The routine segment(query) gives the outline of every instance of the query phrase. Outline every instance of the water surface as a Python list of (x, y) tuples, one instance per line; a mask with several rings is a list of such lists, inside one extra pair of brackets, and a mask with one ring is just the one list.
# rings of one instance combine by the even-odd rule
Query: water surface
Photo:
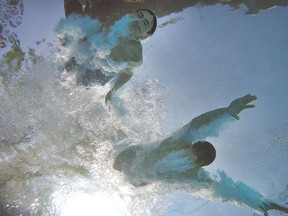
[[(89, 88), (70, 85), (69, 78), (63, 74), (63, 52), (60, 52), (55, 34), (55, 27), (68, 11), (63, 2), (56, 1), (15, 1), (12, 8), (6, 7), (9, 2), (3, 0), (0, 7), (11, 16), (1, 17), (1, 36), (0, 129), (0, 211), (3, 215), (166, 215), (254, 215), (251, 209), (238, 207), (220, 200), (208, 201), (179, 189), (182, 185), (171, 185), (158, 183), (139, 188), (135, 188), (125, 181), (124, 177), (112, 168), (115, 156), (125, 145), (144, 144), (163, 139), (198, 115), (216, 108), (227, 106), (234, 99), (249, 93), (257, 95), (256, 108), (240, 113), (240, 119), (221, 132), (220, 137), (208, 139), (217, 147), (217, 160), (207, 168), (213, 174), (222, 169), (235, 180), (245, 182), (268, 197), (282, 204), (287, 204), (288, 125), (287, 121), (288, 103), (288, 24), (287, 4), (279, 2), (271, 9), (271, 5), (243, 4), (223, 3), (191, 2), (181, 6), (181, 1), (171, 9), (164, 1), (163, 5), (154, 5), (158, 18), (158, 28), (153, 36), (143, 42), (143, 64), (135, 70), (133, 78), (115, 96), (112, 107), (103, 102), (108, 88), (96, 85)], [(135, 3), (130, 3), (118, 15), (133, 9)], [(101, 23), (105, 22), (108, 11), (98, 18)], [(92, 8), (85, 12), (96, 18)], [(268, 215), (281, 215), (278, 211)]]

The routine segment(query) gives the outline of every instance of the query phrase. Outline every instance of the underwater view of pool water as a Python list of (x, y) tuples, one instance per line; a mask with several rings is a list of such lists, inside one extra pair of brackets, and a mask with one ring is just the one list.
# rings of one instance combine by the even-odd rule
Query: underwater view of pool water
[[(284, 0), (262, 2), (255, 0), (248, 1), (162, 0), (133, 1), (123, 0), (91, 1), (73, 0), (0, 0), (0, 215), (55, 215), (59, 216), (98, 215), (209, 216), (243, 216), (266, 215), (275, 216), (288, 214), (288, 199), (288, 2)], [(137, 146), (149, 149), (168, 137), (185, 138), (184, 129), (177, 131), (196, 117), (209, 111), (229, 107), (230, 116), (212, 116), (209, 121), (199, 122), (202, 126), (192, 131), (191, 143), (201, 140), (209, 141), (216, 149), (216, 159), (194, 177), (182, 181), (182, 170), (189, 163), (187, 154), (180, 156), (178, 149), (166, 156), (159, 154), (158, 162), (152, 150), (130, 154), (124, 159), (136, 163), (130, 166), (136, 171), (137, 182), (124, 172), (115, 169), (115, 160), (121, 151)], [(143, 14), (132, 15), (141, 8), (146, 8), (154, 12), (157, 18), (157, 27), (155, 32), (147, 38), (138, 39), (134, 34), (147, 26), (147, 22), (137, 23)], [(234, 100), (251, 93), (250, 103), (256, 107), (245, 107), (235, 111), (229, 105)], [(170, 180), (157, 179), (153, 174), (166, 177), (165, 172), (172, 171), (178, 174)], [(141, 170), (141, 160), (146, 161), (145, 166), (152, 163), (153, 173)], [(123, 70), (130, 79), (119, 89), (115, 87), (122, 79)], [(270, 202), (274, 202), (283, 207), (277, 210)], [(241, 118), (231, 114), (232, 110)], [(207, 172), (210, 179), (204, 178)]]

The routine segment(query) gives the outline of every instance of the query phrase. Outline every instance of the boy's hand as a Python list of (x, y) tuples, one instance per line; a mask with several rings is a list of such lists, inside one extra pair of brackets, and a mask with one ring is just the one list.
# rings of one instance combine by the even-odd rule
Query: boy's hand
[(247, 104), (257, 99), (257, 97), (253, 95), (248, 94), (243, 97), (236, 99), (233, 101), (231, 103), (228, 107), (228, 111), (235, 119), (239, 120), (241, 118), (237, 115), (243, 110), (249, 108), (253, 108), (256, 106)]

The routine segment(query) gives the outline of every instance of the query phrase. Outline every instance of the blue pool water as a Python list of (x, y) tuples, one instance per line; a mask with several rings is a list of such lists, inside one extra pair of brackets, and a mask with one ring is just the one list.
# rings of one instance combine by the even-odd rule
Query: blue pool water
[[(205, 168), (213, 176), (224, 181), (244, 182), (254, 190), (247, 189), (247, 194), (256, 190), (269, 199), (287, 207), (288, 203), (288, 101), (288, 16), (287, 3), (279, 1), (276, 5), (259, 6), (257, 1), (239, 4), (227, 1), (216, 4), (209, 4), (201, 1), (197, 4), (181, 5), (181, 0), (171, 9), (164, 0), (162, 7), (154, 3), (159, 26), (153, 36), (142, 42), (143, 54), (143, 64), (134, 69), (134, 74), (130, 81), (114, 95), (111, 103), (105, 105), (105, 96), (111, 84), (84, 86), (75, 84), (75, 74), (65, 71), (65, 61), (75, 55), (82, 65), (95, 69), (104, 68), (111, 72), (121, 70), (126, 64), (109, 64), (106, 57), (120, 37), (128, 33), (122, 26), (126, 19), (116, 25), (108, 43), (100, 26), (105, 22), (104, 15), (118, 11), (111, 2), (109, 10), (103, 9), (103, 15), (96, 20), (92, 7), (100, 2), (91, 1), (92, 6), (86, 6), (86, 12), (90, 17), (78, 17), (71, 23), (66, 18), (68, 1), (15, 1), (1, 0), (0, 129), (0, 215), (161, 215), (165, 216), (184, 215), (222, 215), (257, 215), (252, 209), (235, 205), (220, 198), (216, 199), (204, 191), (191, 190), (187, 185), (159, 182), (139, 187), (129, 184), (123, 174), (113, 169), (114, 160), (119, 152), (130, 145), (154, 143), (167, 137), (197, 116), (214, 109), (228, 106), (232, 100), (250, 93), (257, 96), (256, 107), (241, 112), (239, 121), (233, 121), (219, 132), (219, 136), (206, 138), (215, 146), (217, 153), (216, 160)], [(94, 42), (88, 47), (74, 41), (82, 40), (82, 35), (89, 35)], [(64, 35), (70, 35), (70, 46), (63, 47), (59, 38)], [(131, 1), (117, 9), (133, 10), (132, 4), (142, 4)], [(275, 216), (283, 214), (270, 210), (269, 215)]]

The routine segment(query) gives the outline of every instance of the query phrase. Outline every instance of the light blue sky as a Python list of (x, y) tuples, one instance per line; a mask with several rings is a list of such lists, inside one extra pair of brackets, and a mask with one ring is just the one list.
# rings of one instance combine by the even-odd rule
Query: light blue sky
[[(181, 13), (161, 18), (159, 24), (173, 17), (183, 17), (184, 19), (166, 27), (157, 29), (154, 35), (143, 43), (144, 57), (144, 64), (135, 70), (135, 75), (159, 80), (160, 85), (168, 90), (166, 107), (167, 112), (162, 126), (168, 134), (187, 123), (194, 117), (212, 109), (227, 106), (234, 99), (248, 93), (255, 94), (258, 98), (255, 104), (256, 108), (245, 111), (240, 114), (240, 119), (225, 130), (219, 137), (211, 140), (217, 148), (217, 159), (208, 169), (213, 172), (217, 169), (224, 169), (233, 179), (243, 181), (269, 197), (280, 202), (279, 195), (286, 188), (288, 177), (288, 142), (288, 86), (288, 8), (275, 8), (261, 12), (255, 15), (246, 15), (240, 10), (231, 11), (228, 7), (218, 6), (211, 6), (203, 8), (190, 8)], [(23, 2), (25, 7), (23, 22), (17, 29), (22, 47), (35, 47), (35, 41), (44, 38), (52, 41), (52, 34), (55, 23), (64, 16), (63, 2), (57, 0), (49, 1), (27, 1)], [(165, 215), (189, 215), (198, 216), (202, 215), (225, 216), (231, 215), (236, 216), (253, 215), (252, 209), (242, 208), (220, 202), (208, 202), (178, 193), (172, 200), (172, 205), (165, 211)], [(273, 137), (276, 133), (279, 139), (273, 145)], [(280, 214), (274, 212), (269, 215), (275, 216)]]

